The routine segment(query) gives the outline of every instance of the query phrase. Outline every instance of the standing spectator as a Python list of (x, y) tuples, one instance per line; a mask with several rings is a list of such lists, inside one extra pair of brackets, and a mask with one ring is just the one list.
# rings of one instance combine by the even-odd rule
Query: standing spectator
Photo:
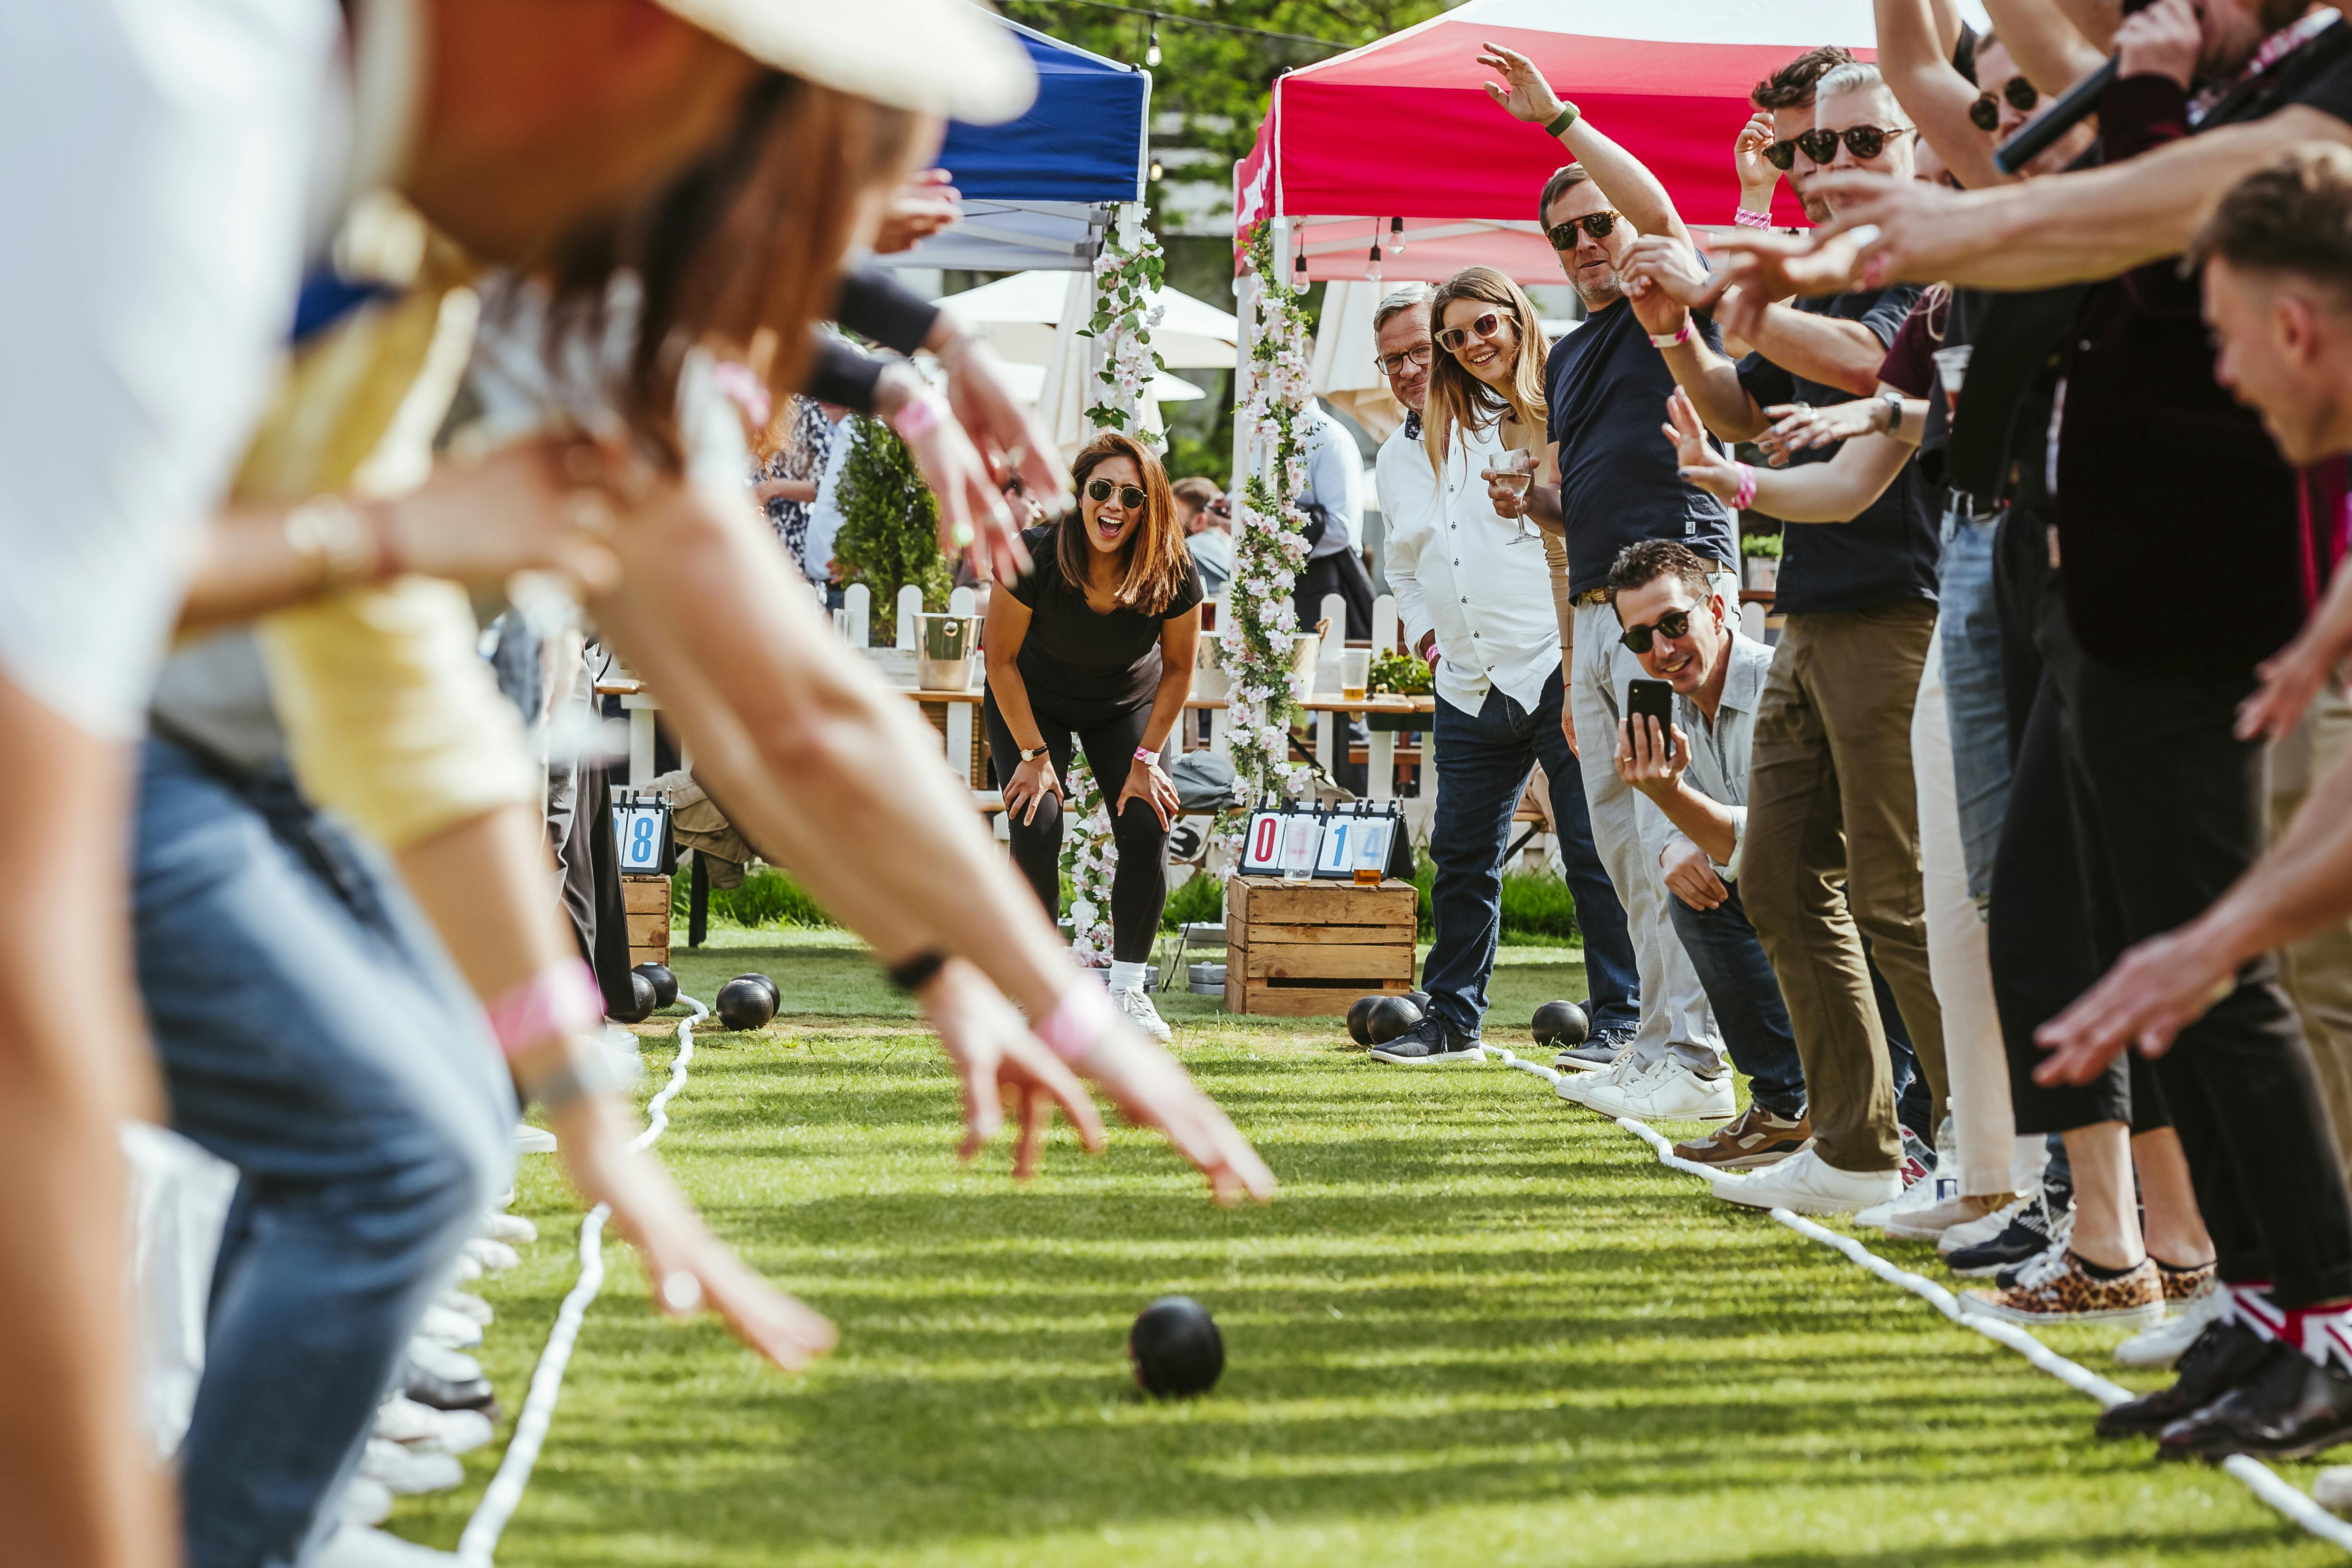
[(839, 484), (856, 434), (848, 424), (849, 412), (838, 404), (822, 404), (829, 428), (827, 456), (810, 503), (801, 554), (795, 559), (806, 579), (834, 608), (841, 604), (841, 592), (833, 560), (834, 545), (845, 520), (840, 508)]
[(1499, 931), (1502, 863), (1513, 816), (1535, 765), (1543, 766), (1564, 869), (1585, 943), (1592, 1027), (1609, 1047), (1631, 1039), (1638, 1017), (1637, 968), (1622, 907), (1592, 842), (1580, 771), (1560, 724), (1565, 676), (1549, 574), (1535, 571), (1528, 533), (1496, 513), (1479, 473), (1502, 460), (1498, 410), (1484, 424), (1454, 421), (1443, 465), (1433, 465), (1422, 423), (1433, 373), (1432, 299), (1442, 298), (1474, 323), (1492, 312), (1496, 334), (1475, 346), (1507, 385), (1523, 365), (1531, 379), (1544, 351), (1531, 303), (1498, 274), (1473, 268), (1433, 296), (1426, 285), (1411, 284), (1388, 295), (1373, 315), (1379, 364), (1408, 417), (1380, 448), (1374, 477), (1388, 538), (1388, 573), (1407, 642), (1433, 669), (1436, 705), (1431, 739), (1444, 779), (1431, 831), (1435, 939), (1422, 975), (1432, 1003), (1415, 1028), (1372, 1052), (1381, 1060), (1410, 1064), (1470, 1056), (1480, 1032)]
[[(1620, 266), (1638, 235), (1688, 248), (1689, 236), (1664, 187), (1645, 167), (1553, 92), (1527, 57), (1498, 47), (1479, 58), (1508, 82), (1486, 90), (1517, 119), (1543, 127), (1576, 160), (1553, 173), (1538, 196), (1538, 217), (1589, 316), (1549, 351), (1542, 386), (1548, 407), (1546, 472), (1522, 496), (1498, 477), (1491, 493), (1501, 516), (1528, 516), (1546, 529), (1566, 659), (1563, 731), (1580, 763), (1594, 841), (1625, 910), (1638, 964), (1642, 1012), (1632, 1052), (1612, 1052), (1616, 1040), (1595, 1040), (1570, 1053), (1573, 1068), (1611, 1069), (1614, 1053), (1627, 1055), (1626, 1071), (1645, 1070), (1676, 1045), (1714, 1055), (1719, 1043), (1705, 989), (1673, 929), (1655, 860), (1667, 831), (1664, 818), (1618, 777), (1610, 754), (1627, 681), (1641, 675), (1606, 602), (1606, 575), (1622, 548), (1650, 538), (1675, 538), (1720, 566), (1727, 592), (1738, 592), (1730, 513), (1717, 499), (1685, 486), (1675, 475), (1672, 450), (1658, 440), (1656, 414), (1673, 383), (1626, 300)], [(1713, 324), (1700, 319), (1689, 329), (1717, 344)], [(1561, 1082), (1562, 1097), (1578, 1098), (1577, 1079)]]
[(1106, 796), (1118, 851), (1111, 895), (1112, 998), (1136, 1025), (1163, 1041), (1171, 1038), (1143, 984), (1166, 899), (1166, 848), (1178, 797), (1160, 760), (1189, 691), (1201, 621), (1202, 591), (1180, 530), (1165, 471), (1149, 450), (1123, 433), (1105, 432), (1080, 453), (1072, 466), (1080, 501), (1059, 523), (1029, 530), (1024, 539), (1037, 568), (991, 598), (984, 639), (989, 686), (983, 707), (992, 764), (1003, 796), (1014, 862), (1051, 915), (1057, 916), (1065, 788), (1074, 745), (1083, 747), (1091, 770)]
[(1308, 559), (1296, 580), (1294, 603), (1300, 630), (1310, 630), (1322, 620), (1322, 599), (1336, 591), (1346, 602), (1345, 637), (1361, 642), (1370, 640), (1373, 591), (1362, 557), (1362, 461), (1352, 435), (1320, 400), (1309, 398), (1300, 438), (1307, 462), (1307, 484), (1297, 503), (1309, 518)]
[[(1775, 604), (1787, 617), (1757, 727), (1745, 859), (1748, 912), (1774, 962), (1805, 1059), (1815, 1146), (1752, 1183), (1718, 1184), (1718, 1195), (1738, 1202), (1822, 1211), (1857, 1211), (1900, 1197), (1906, 1153), (1895, 1112), (1895, 1068), (1872, 977), (1873, 962), (1884, 968), (1927, 1076), (1936, 1115), (1946, 1102), (1940, 1016), (1927, 961), (1910, 733), (1912, 714), (1936, 621), (1937, 529), (1923, 482), (1907, 460), (1876, 500), (1838, 525), (1790, 528)], [(1708, 429), (1724, 440), (1752, 439), (1769, 429), (1763, 409), (1876, 391), (1886, 347), (1918, 295), (1908, 286), (1748, 309), (1744, 333), (1759, 350), (1736, 366), (1696, 339), (1685, 308), (1706, 291), (1686, 252), (1646, 239), (1629, 261), (1636, 308), (1664, 348), (1664, 360)], [(1816, 125), (1789, 138), (1820, 168), (1865, 166), (1909, 178), (1913, 129), (1873, 67), (1842, 63), (1817, 77)], [(1796, 453), (1792, 464), (1832, 462), (1842, 442)], [(1773, 110), (1784, 136), (1803, 110)]]
[(810, 507), (816, 496), (818, 482), (829, 465), (835, 424), (841, 414), (840, 408), (796, 394), (790, 401), (782, 440), (768, 456), (754, 482), (754, 496), (761, 504), (788, 556), (799, 566), (804, 561)]
[(1231, 531), (1230, 506), (1213, 480), (1196, 476), (1176, 481), (1171, 489), (1189, 549), (1201, 576), (1205, 598), (1221, 599), (1232, 573), (1234, 543)]

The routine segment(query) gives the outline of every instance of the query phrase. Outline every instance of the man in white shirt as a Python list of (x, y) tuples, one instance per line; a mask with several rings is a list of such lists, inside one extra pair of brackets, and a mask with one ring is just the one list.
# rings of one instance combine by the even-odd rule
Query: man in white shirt
[(1584, 939), (1595, 1036), (1630, 1041), (1640, 1016), (1636, 962), (1623, 909), (1593, 843), (1579, 768), (1561, 732), (1562, 674), (1559, 627), (1538, 538), (1496, 514), (1479, 473), (1501, 457), (1496, 433), (1465, 433), (1440, 475), (1432, 468), (1419, 426), (1432, 355), (1429, 287), (1415, 283), (1391, 293), (1374, 313), (1379, 363), (1409, 418), (1380, 448), (1374, 479), (1387, 530), (1387, 574), (1409, 644), (1433, 664), (1437, 696), (1432, 737), (1443, 779), (1432, 828), (1436, 937), (1422, 977), (1432, 1003), (1421, 1024), (1372, 1052), (1380, 1060), (1406, 1064), (1457, 1060), (1475, 1054), (1500, 925), (1501, 862), (1514, 812), (1536, 762), (1544, 764), (1564, 866)]
[(1323, 597), (1337, 592), (1347, 601), (1347, 637), (1361, 641), (1370, 639), (1373, 591), (1362, 559), (1362, 463), (1354, 437), (1319, 400), (1309, 399), (1300, 438), (1307, 462), (1307, 487), (1297, 499), (1310, 517), (1320, 515), (1324, 531), (1309, 547), (1307, 560), (1297, 576), (1293, 601), (1301, 630), (1310, 630), (1321, 620)]
[[(1727, 1172), (1788, 1164), (1769, 1179), (1718, 1183), (1717, 1195), (1737, 1201), (1822, 1212), (1846, 1211), (1845, 1197), (1893, 1197), (1900, 1184), (1892, 1172), (1868, 1194), (1826, 1196), (1803, 1178), (1820, 1163), (1811, 1152), (1806, 1086), (1791, 1024), (1773, 970), (1742, 904), (1738, 880), (1747, 814), (1752, 740), (1773, 650), (1739, 634), (1736, 612), (1720, 590), (1715, 564), (1676, 541), (1653, 538), (1622, 551), (1605, 586), (1627, 647), (1648, 676), (1674, 686), (1676, 724), (1662, 736), (1654, 719), (1621, 719), (1612, 743), (1617, 775), (1656, 804), (1671, 826), (1659, 858), (1674, 928), (1697, 973), (1736, 1067), (1750, 1078), (1751, 1106), (1706, 1139), (1676, 1145), (1677, 1155)], [(1675, 1118), (1729, 1115), (1733, 1106), (1729, 1073), (1679, 1044), (1646, 1071), (1591, 1092), (1584, 1103), (1612, 1114)], [(1897, 1040), (1899, 1011), (1885, 1008), (1898, 1063), (1911, 1057), (1908, 1037)]]

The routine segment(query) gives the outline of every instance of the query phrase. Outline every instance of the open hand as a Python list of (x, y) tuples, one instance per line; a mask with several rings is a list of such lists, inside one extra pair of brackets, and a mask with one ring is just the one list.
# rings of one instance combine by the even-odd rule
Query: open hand
[(1066, 800), (1066, 792), (1048, 755), (1043, 753), (1019, 764), (1002, 789), (1007, 812), (1017, 812), (1025, 805), (1028, 811), (1020, 818), (1024, 826), (1034, 823), (1041, 800), (1049, 794), (1059, 801)]
[(1520, 120), (1539, 125), (1548, 124), (1562, 110), (1563, 103), (1528, 57), (1503, 46), (1484, 42), (1476, 63), (1503, 75), (1507, 87), (1490, 82), (1483, 84), (1490, 99)]
[[(1853, 235), (1843, 235), (1825, 244), (1819, 230), (1798, 234), (1751, 229), (1740, 229), (1709, 237), (1709, 256), (1717, 264), (1703, 308), (1734, 289), (1752, 298), (1759, 308), (1769, 302), (1841, 292), (1851, 283), (1862, 245)], [(1739, 326), (1727, 316), (1726, 329), (1738, 331)]]
[(1678, 476), (1693, 486), (1727, 501), (1737, 496), (1742, 485), (1738, 466), (1707, 439), (1707, 434), (1686, 392), (1678, 386), (1667, 400), (1668, 422), (1661, 430), (1675, 448)]
[(1749, 211), (1768, 213), (1780, 173), (1763, 154), (1779, 138), (1770, 114), (1759, 110), (1752, 114), (1735, 140), (1734, 152), (1735, 169), (1741, 191), (1740, 205)]
[(1266, 1202), (1273, 1197), (1276, 1186), (1270, 1169), (1224, 1113), (1170, 1053), (1120, 1019), (1108, 1020), (1102, 1034), (1075, 1065), (1080, 1073), (1102, 1088), (1131, 1124), (1162, 1132), (1176, 1150), (1208, 1177), (1216, 1202), (1231, 1205), (1245, 1197)]
[(1179, 808), (1178, 796), (1171, 780), (1159, 766), (1138, 758), (1132, 761), (1129, 776), (1114, 806), (1112, 813), (1115, 819), (1130, 799), (1141, 799), (1152, 810), (1164, 830), (1171, 826)]
[(961, 197), (947, 170), (933, 168), (915, 173), (892, 193), (871, 248), (878, 255), (892, 255), (910, 249), (921, 240), (953, 225), (961, 218)]
[(2336, 676), (2352, 648), (2334, 643), (2327, 635), (2324, 614), (2312, 620), (2292, 642), (2256, 668), (2260, 685), (2240, 706), (2236, 727), (2238, 739), (2259, 739), (2284, 740), (2295, 729), (2310, 705)]
[(1618, 776), (1630, 786), (1654, 799), (1671, 798), (1675, 792), (1689, 764), (1690, 753), (1686, 736), (1675, 727), (1662, 734), (1654, 716), (1620, 719), (1614, 764)]
[[(1969, 266), (2000, 245), (1998, 231), (1982, 214), (1986, 196), (1999, 192), (1966, 192), (1914, 179), (1900, 179), (1859, 169), (1824, 170), (1815, 175), (1808, 189), (1830, 201), (1838, 216), (1818, 233), (1823, 245), (1842, 236), (1857, 247), (1845, 275), (1867, 289), (1896, 282), (1927, 282), (1965, 273)], [(1824, 292), (1817, 284), (1803, 292)]]
[[(619, 584), (620, 568), (610, 539), (617, 518), (604, 492), (572, 482), (567, 470), (573, 444), (549, 438), (523, 439), (477, 459), (443, 455), (425, 485), (387, 503), (386, 540), (404, 570), (495, 590), (519, 570), (560, 572), (586, 594), (604, 593)], [(579, 449), (596, 462), (592, 448)]]
[(1762, 412), (1776, 423), (1756, 442), (1759, 449), (1774, 466), (1783, 466), (1791, 453), (1830, 446), (1851, 438), (1880, 433), (1880, 422), (1885, 417), (1885, 405), (1874, 398), (1820, 407), (1804, 403), (1770, 406)]
[[(1058, 516), (1074, 503), (1070, 475), (1056, 443), (1028, 403), (1014, 395), (1004, 378), (1001, 362), (988, 343), (961, 332), (942, 350), (939, 358), (947, 373), (949, 403), (964, 433), (989, 467), (992, 493), (1001, 494), (1002, 482), (1016, 475), (1047, 516)], [(991, 539), (990, 556), (975, 564), (985, 574), (993, 567), (1000, 581), (1028, 571), (1032, 564), (1015, 522), (1006, 535)]]
[(2055, 1018), (2036, 1030), (2036, 1043), (2051, 1053), (2032, 1073), (2037, 1082), (2083, 1084), (2096, 1077), (2124, 1049), (2136, 1048), (2149, 1058), (2164, 1053), (2179, 1033), (2235, 988), (2237, 962), (2226, 946), (2191, 925), (2141, 943), (2125, 953), (2106, 976)]
[(957, 1156), (968, 1162), (998, 1134), (1008, 1103), (1020, 1119), (1021, 1132), (1013, 1164), (1014, 1179), (1025, 1182), (1035, 1171), (1042, 1137), (1056, 1106), (1067, 1116), (1089, 1153), (1100, 1153), (1106, 1144), (1103, 1124), (1090, 1096), (1073, 1071), (1032, 1033), (1026, 1022), (974, 966), (961, 958), (950, 959), (922, 989), (918, 998), (959, 1078), (964, 1107), (965, 1134)]

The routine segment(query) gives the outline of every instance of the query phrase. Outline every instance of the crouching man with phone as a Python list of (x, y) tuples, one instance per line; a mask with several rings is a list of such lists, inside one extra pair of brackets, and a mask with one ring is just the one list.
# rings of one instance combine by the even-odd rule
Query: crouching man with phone
[[(1676, 541), (1655, 539), (1634, 544), (1619, 554), (1605, 585), (1626, 645), (1650, 678), (1633, 681), (1614, 743), (1617, 775), (1656, 804), (1673, 829), (1660, 854), (1671, 921), (1703, 985), (1735, 1065), (1751, 1080), (1748, 1111), (1704, 1140), (1676, 1145), (1676, 1155), (1723, 1171), (1741, 1171), (1775, 1164), (1801, 1150), (1811, 1138), (1805, 1082), (1789, 1016), (1771, 967), (1741, 904), (1738, 878), (1753, 730), (1773, 651), (1738, 633), (1735, 612), (1712, 580), (1715, 566)], [(1730, 1071), (1709, 1052), (1679, 1044), (1643, 1073), (1620, 1085), (1596, 1087), (1584, 1103), (1608, 1114), (1656, 1118), (1730, 1118), (1735, 1109)]]

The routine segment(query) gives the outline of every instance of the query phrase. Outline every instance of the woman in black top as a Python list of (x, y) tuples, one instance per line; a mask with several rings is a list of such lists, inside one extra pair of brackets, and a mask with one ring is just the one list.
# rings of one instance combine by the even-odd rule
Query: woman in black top
[(1146, 447), (1113, 431), (1097, 437), (1072, 464), (1079, 505), (1059, 521), (1024, 533), (1036, 570), (990, 599), (984, 637), (988, 690), (983, 710), (993, 768), (1007, 806), (1013, 858), (1049, 911), (1058, 915), (1065, 777), (1075, 744), (1083, 747), (1094, 777), (1107, 792), (1120, 780), (1112, 811), (1117, 860), (1111, 895), (1113, 998), (1139, 1026), (1164, 1040), (1170, 1037), (1141, 984), (1166, 898), (1165, 851), (1177, 798), (1159, 755), (1183, 711), (1200, 626), (1201, 583), (1185, 546), (1165, 470)]

